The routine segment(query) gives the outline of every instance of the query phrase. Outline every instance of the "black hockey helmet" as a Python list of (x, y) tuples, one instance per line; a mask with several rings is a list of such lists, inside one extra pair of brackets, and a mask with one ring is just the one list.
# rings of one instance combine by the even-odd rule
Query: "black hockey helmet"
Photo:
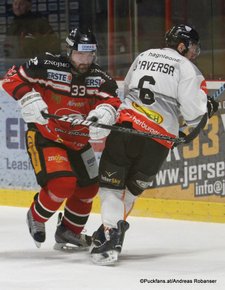
[(167, 47), (170, 47), (176, 49), (181, 42), (185, 44), (186, 49), (185, 54), (193, 43), (197, 45), (199, 50), (198, 55), (200, 52), (200, 48), (199, 35), (197, 31), (192, 27), (188, 25), (182, 24), (181, 24), (173, 26), (169, 31), (166, 32), (165, 36), (165, 40)]
[(78, 28), (76, 28), (72, 30), (66, 39), (66, 44), (67, 42), (68, 49), (73, 50), (81, 51), (86, 52), (95, 52), (97, 49), (97, 41), (95, 36), (89, 28), (82, 31)]

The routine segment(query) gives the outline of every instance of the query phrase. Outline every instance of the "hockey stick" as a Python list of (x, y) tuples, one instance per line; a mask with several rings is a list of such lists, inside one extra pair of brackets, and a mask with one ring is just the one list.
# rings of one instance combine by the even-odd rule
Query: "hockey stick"
[(168, 141), (176, 143), (177, 145), (182, 143), (186, 143), (186, 138), (175, 138), (158, 134), (153, 134), (145, 132), (137, 131), (133, 129), (117, 126), (112, 126), (104, 124), (101, 124), (94, 121), (82, 120), (71, 117), (66, 115), (60, 116), (43, 112), (42, 113), (43, 117), (46, 118), (50, 118), (54, 119), (71, 123), (72, 126), (79, 125), (88, 126), (86, 127), (92, 126), (96, 127), (110, 130), (115, 131), (122, 133), (125, 133), (139, 136), (143, 137), (159, 139)]
[(202, 118), (198, 125), (185, 137), (184, 136), (185, 142), (185, 143), (189, 143), (190, 142), (198, 136), (200, 132), (205, 126), (207, 122), (208, 118), (208, 113), (205, 113)]
[[(215, 91), (211, 97), (215, 100), (219, 99), (219, 98), (225, 90), (225, 83), (223, 83), (223, 84), (219, 89)], [(187, 126), (187, 124), (185, 124), (181, 126), (180, 129), (182, 132)], [(188, 135), (189, 136), (194, 130)], [(193, 140), (195, 138), (194, 136)], [(189, 142), (188, 140), (187, 142)]]
[(225, 82), (219, 89), (215, 91), (211, 97), (215, 100), (217, 100), (222, 94), (225, 90)]

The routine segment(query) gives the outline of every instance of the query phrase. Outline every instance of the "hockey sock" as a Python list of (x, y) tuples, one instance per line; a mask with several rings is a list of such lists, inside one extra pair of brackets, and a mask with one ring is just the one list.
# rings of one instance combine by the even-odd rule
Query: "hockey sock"
[(34, 219), (40, 222), (46, 222), (59, 208), (63, 202), (67, 197), (72, 195), (75, 189), (76, 182), (76, 178), (74, 177), (59, 177), (61, 178), (56, 178), (49, 181), (47, 185), (43, 188), (42, 188), (40, 192), (36, 197), (34, 201), (31, 206), (32, 216), (33, 214)]
[(64, 216), (62, 222), (66, 227), (77, 234), (81, 233), (84, 227), (87, 222), (89, 215), (91, 211), (93, 198), (94, 198), (97, 193), (98, 189), (97, 183), (92, 185), (84, 188), (78, 187), (77, 188), (74, 194), (67, 199), (64, 211)]
[(134, 196), (127, 188), (124, 192), (123, 198), (125, 210), (125, 219), (126, 219), (128, 215), (129, 215), (133, 208), (135, 201), (137, 198), (137, 196)]
[(111, 228), (117, 228), (117, 222), (120, 220), (124, 220), (126, 216), (126, 215), (123, 197), (123, 190), (118, 190), (100, 187), (99, 193), (101, 200), (101, 211), (102, 219), (104, 226)]

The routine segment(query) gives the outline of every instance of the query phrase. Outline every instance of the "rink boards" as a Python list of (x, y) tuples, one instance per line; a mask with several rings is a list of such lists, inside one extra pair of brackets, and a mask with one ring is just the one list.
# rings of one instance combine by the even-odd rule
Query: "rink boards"
[[(146, 190), (142, 197), (139, 198), (131, 214), (135, 216), (181, 219), (200, 221), (217, 222), (225, 223), (225, 152), (224, 139), (225, 135), (224, 131), (225, 127), (225, 94), (223, 94), (220, 104), (220, 109), (218, 114), (214, 115), (199, 137), (196, 138), (193, 143), (180, 146), (171, 151), (166, 161), (154, 181), (150, 190)], [(25, 149), (24, 138), (24, 134), (26, 126), (21, 118), (15, 101), (8, 97), (2, 94), (0, 101), (1, 108), (0, 113), (0, 155), (1, 159), (0, 168), (0, 205), (9, 205), (23, 207), (27, 207), (31, 204), (34, 194), (38, 189), (32, 169)], [(213, 91), (221, 86), (223, 82), (208, 82), (208, 86), (211, 90), (209, 94), (211, 95)], [(104, 143), (98, 142), (93, 145), (97, 156), (99, 159)], [(94, 201), (93, 212), (99, 212), (100, 208), (98, 196)]]
[[(140, 197), (137, 201), (131, 213), (132, 216), (146, 217), (167, 218), (184, 220), (199, 221), (210, 222), (225, 223), (225, 206), (224, 201), (220, 202), (198, 201), (165, 199), (157, 198)], [(35, 193), (34, 191), (20, 190), (0, 189), (0, 205), (22, 207), (29, 207), (33, 199)], [(97, 196), (94, 201), (93, 206), (92, 213), (100, 213), (100, 204), (99, 199)], [(62, 205), (61, 209), (64, 207)]]

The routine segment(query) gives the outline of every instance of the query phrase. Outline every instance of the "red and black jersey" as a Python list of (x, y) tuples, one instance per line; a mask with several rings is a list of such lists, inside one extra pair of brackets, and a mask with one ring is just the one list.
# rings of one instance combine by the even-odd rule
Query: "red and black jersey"
[[(65, 115), (72, 115), (79, 118), (85, 119), (90, 111), (94, 109), (98, 105), (102, 103), (107, 103), (113, 106), (117, 109), (120, 105), (120, 101), (117, 95), (118, 88), (115, 80), (114, 80), (96, 64), (92, 64), (88, 72), (84, 74), (75, 74), (71, 69), (71, 65), (67, 58), (46, 53), (43, 57), (35, 57), (19, 67), (13, 66), (7, 73), (3, 81), (3, 89), (16, 100), (20, 99), (28, 92), (32, 90), (38, 91), (48, 106), (48, 113), (55, 114), (60, 116)], [(43, 125), (35, 124), (36, 127), (44, 137), (57, 142), (60, 142), (73, 149), (78, 150), (82, 149), (87, 143), (89, 138), (88, 133), (88, 128), (83, 126), (77, 126), (73, 127), (68, 123), (56, 120), (49, 119), (48, 125)]]

